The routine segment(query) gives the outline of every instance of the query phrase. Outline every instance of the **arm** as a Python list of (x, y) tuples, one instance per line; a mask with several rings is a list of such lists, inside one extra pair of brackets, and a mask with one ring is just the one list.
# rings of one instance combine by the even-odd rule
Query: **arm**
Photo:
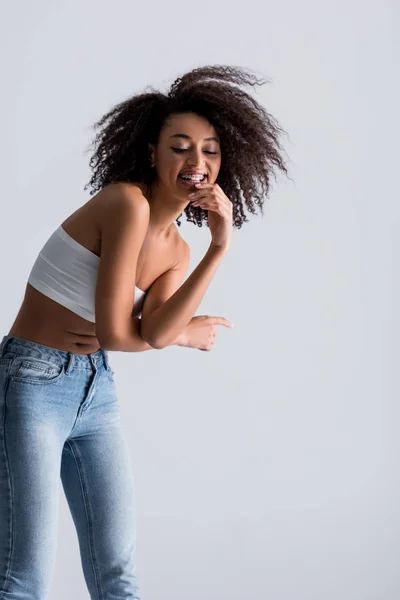
[[(184, 241), (185, 247), (182, 257), (173, 267), (158, 278), (152, 285), (146, 296), (142, 313), (142, 317), (147, 318), (160, 306), (164, 304), (179, 288), (186, 273), (189, 261), (189, 248)], [(203, 350), (211, 350), (215, 341), (216, 331), (215, 325), (233, 326), (227, 319), (221, 317), (199, 316), (191, 318), (188, 324), (169, 345), (176, 345)], [(126, 339), (120, 340), (107, 349), (134, 352), (148, 350), (154, 348), (142, 339), (140, 332), (141, 328), (141, 319), (136, 317), (132, 319), (132, 327)]]
[(101, 216), (101, 253), (95, 295), (95, 309), (96, 335), (102, 349), (113, 349), (117, 341), (129, 331), (133, 329), (139, 330), (139, 320), (132, 320), (132, 309), (134, 302), (137, 262), (140, 251), (147, 231), (150, 214), (150, 208), (148, 202), (139, 189), (133, 186), (122, 184), (115, 184), (103, 190), (103, 194), (107, 196), (104, 203), (105, 208)]
[[(193, 205), (208, 211), (208, 224), (212, 239), (209, 249), (199, 264), (189, 277), (170, 298), (152, 312), (142, 317), (141, 334), (144, 340), (154, 347), (160, 349), (171, 344), (190, 324), (217, 269), (229, 246), (232, 234), (233, 216), (233, 208), (232, 203), (218, 184), (200, 184), (196, 192), (192, 193)], [(221, 319), (220, 324), (227, 325), (226, 319)]]
[[(188, 245), (182, 239), (181, 256), (172, 269), (167, 271), (159, 277), (152, 285), (146, 295), (142, 311), (142, 318), (147, 318), (152, 312), (166, 301), (180, 286), (185, 276), (189, 264), (190, 256), (190, 250)], [(155, 348), (141, 337), (141, 325), (142, 319), (138, 317), (132, 317), (130, 329), (128, 333), (125, 337), (115, 340), (114, 344), (108, 346), (107, 350), (113, 350), (129, 352), (139, 352)], [(182, 336), (180, 332), (177, 337), (167, 345), (179, 345)]]
[(227, 250), (211, 244), (203, 259), (185, 282), (169, 298), (156, 308), (151, 307), (142, 315), (141, 326), (141, 334), (143, 339), (154, 348), (161, 349), (176, 342), (196, 312), (219, 265)]
[[(154, 347), (149, 345), (141, 336), (141, 317), (132, 317), (131, 330), (130, 328), (129, 338), (124, 341), (119, 341), (112, 344), (108, 344), (106, 349), (103, 347), (104, 350), (132, 352), (141, 352), (155, 349)], [(184, 341), (184, 331), (177, 336), (177, 338), (169, 345), (184, 345), (180, 343)]]
[[(138, 257), (147, 231), (150, 213), (150, 206), (138, 187), (124, 184), (115, 184), (103, 189), (104, 202), (100, 225), (101, 233), (101, 253), (95, 297), (96, 335), (102, 348), (106, 350), (115, 350), (139, 352), (154, 348), (141, 337), (141, 318), (132, 316)], [(177, 259), (173, 268), (166, 272), (155, 281), (146, 295), (142, 314), (146, 315), (165, 301), (177, 289), (184, 279), (189, 262), (190, 251), (185, 241), (180, 238), (177, 248)], [(179, 344), (180, 335), (171, 344)]]

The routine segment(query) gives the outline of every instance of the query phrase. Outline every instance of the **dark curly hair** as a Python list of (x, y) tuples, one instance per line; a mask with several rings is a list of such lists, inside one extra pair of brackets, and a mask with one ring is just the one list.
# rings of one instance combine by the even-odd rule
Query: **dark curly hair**
[[(163, 125), (169, 116), (176, 113), (195, 113), (207, 119), (214, 127), (221, 140), (221, 167), (216, 181), (233, 204), (233, 225), (239, 229), (246, 220), (245, 207), (252, 215), (257, 213), (257, 206), (263, 214), (263, 203), (269, 192), (271, 175), (275, 176), (275, 168), (289, 174), (282, 157), (279, 136), (283, 131), (275, 119), (253, 98), (237, 86), (254, 86), (266, 83), (247, 70), (237, 67), (216, 65), (196, 68), (175, 80), (166, 95), (149, 86), (145, 92), (131, 97), (112, 108), (92, 128), (101, 128), (88, 150), (97, 148), (89, 163), (93, 171), (91, 179), (84, 189), (91, 185), (94, 193), (109, 184), (123, 181), (151, 185), (156, 176), (155, 169), (150, 168), (148, 143), (156, 145)], [(185, 209), (187, 220), (200, 226), (207, 221), (208, 211), (189, 205)], [(182, 212), (176, 220), (179, 226)]]

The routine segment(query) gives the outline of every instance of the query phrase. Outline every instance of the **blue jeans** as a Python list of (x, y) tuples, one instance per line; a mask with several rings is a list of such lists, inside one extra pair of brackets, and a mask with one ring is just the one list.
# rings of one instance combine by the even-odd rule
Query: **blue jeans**
[(82, 568), (91, 600), (139, 600), (136, 570), (136, 517), (133, 474), (129, 450), (122, 426), (113, 372), (109, 364), (107, 351), (100, 350), (89, 355), (71, 353), (12, 336), (5, 335), (0, 345), (0, 600), (44, 600), (49, 594), (56, 552), (60, 476), (78, 536)]

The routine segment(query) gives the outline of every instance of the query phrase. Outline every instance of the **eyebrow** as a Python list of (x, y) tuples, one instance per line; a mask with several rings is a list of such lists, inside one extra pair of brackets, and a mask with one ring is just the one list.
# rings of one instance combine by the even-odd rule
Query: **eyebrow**
[[(178, 137), (190, 140), (191, 138), (189, 135), (181, 133), (177, 133), (168, 137), (173, 138), (178, 138)], [(214, 141), (218, 143), (219, 143), (218, 139), (214, 137), (208, 137), (210, 138), (205, 138), (204, 141)]]

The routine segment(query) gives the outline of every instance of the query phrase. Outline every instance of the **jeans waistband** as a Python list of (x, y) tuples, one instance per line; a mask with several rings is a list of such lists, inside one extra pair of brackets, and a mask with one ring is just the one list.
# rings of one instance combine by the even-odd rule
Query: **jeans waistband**
[(92, 366), (98, 366), (104, 364), (108, 370), (109, 366), (108, 353), (101, 348), (96, 352), (88, 354), (80, 354), (70, 352), (44, 345), (25, 339), (13, 336), (4, 335), (0, 344), (0, 358), (6, 351), (18, 355), (47, 360), (63, 364), (68, 373), (75, 364), (78, 368), (89, 368)]

